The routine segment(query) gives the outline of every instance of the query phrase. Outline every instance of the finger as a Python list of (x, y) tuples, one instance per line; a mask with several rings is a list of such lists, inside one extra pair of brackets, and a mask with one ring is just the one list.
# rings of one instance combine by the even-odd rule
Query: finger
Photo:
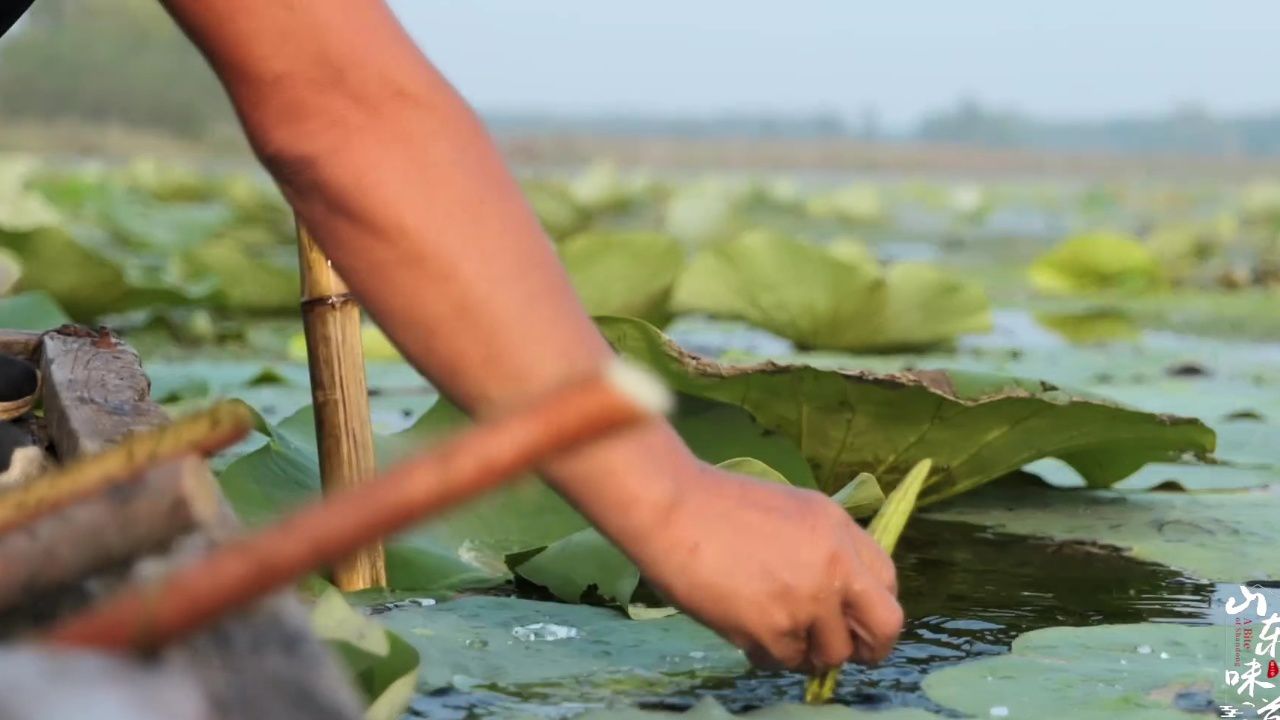
[(859, 663), (872, 664), (880, 661), (889, 655), (901, 632), (904, 619), (903, 612), (895, 596), (877, 584), (869, 582), (851, 585), (850, 592), (846, 595), (845, 610), (848, 624), (853, 633), (855, 649), (854, 657)]
[(748, 652), (748, 657), (756, 667), (764, 669), (797, 669), (803, 667), (808, 660), (808, 631), (804, 625), (792, 623), (789, 618), (773, 623), (764, 631), (757, 635)]
[(839, 604), (817, 617), (809, 632), (809, 671), (818, 672), (838, 667), (850, 659), (854, 651), (854, 642), (849, 624), (844, 612), (843, 604)]

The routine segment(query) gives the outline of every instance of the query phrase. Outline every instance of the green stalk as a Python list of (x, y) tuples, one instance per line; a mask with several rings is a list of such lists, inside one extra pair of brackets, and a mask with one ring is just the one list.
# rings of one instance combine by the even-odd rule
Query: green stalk
[[(869, 525), (868, 530), (872, 537), (885, 552), (891, 555), (916, 505), (917, 500), (931, 469), (932, 459), (925, 459), (917, 463), (900, 483), (887, 497), (884, 503)], [(806, 704), (824, 704), (834, 696), (840, 672), (838, 667), (810, 677), (806, 684), (804, 699)]]

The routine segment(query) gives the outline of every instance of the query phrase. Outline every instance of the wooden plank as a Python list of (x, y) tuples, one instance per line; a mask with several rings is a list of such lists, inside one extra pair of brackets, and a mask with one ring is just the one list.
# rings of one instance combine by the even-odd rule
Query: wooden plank
[[(292, 720), (312, 719), (355, 720), (362, 715), (359, 699), (346, 676), (326, 646), (310, 632), (308, 612), (292, 593), (281, 593), (164, 651), (163, 660), (191, 678), (201, 689), (216, 718)], [(164, 411), (149, 398), (149, 384), (136, 353), (112, 334), (76, 329), (48, 334), (42, 339), (41, 366), (45, 374), (44, 398), (47, 426), (57, 454), (64, 459), (104, 449), (139, 427), (151, 427), (168, 421)], [(89, 585), (95, 595), (131, 577), (137, 578), (180, 564), (217, 541), (239, 532), (238, 522), (224, 500), (213, 523), (178, 540), (166, 555), (139, 560), (127, 573), (95, 578)], [(200, 462), (199, 471), (209, 476), (207, 464)]]
[(43, 335), (40, 364), (44, 386), (44, 403), (47, 431), (57, 455), (63, 459), (101, 451), (136, 429), (154, 427), (166, 423), (168, 419), (162, 409), (150, 400), (150, 383), (142, 369), (137, 354), (108, 331), (100, 332), (73, 328), (65, 332), (56, 331)]
[[(132, 560), (145, 553), (163, 550), (176, 538), (216, 520), (220, 502), (217, 487), (202, 458), (187, 456), (149, 468), (128, 482), (73, 503), (0, 534), (0, 610), (5, 610), (99, 571)], [(2, 502), (11, 492), (0, 496)]]

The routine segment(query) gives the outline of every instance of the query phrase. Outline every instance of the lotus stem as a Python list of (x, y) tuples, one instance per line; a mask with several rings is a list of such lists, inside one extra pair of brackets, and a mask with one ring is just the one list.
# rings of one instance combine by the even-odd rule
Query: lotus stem
[(289, 585), (307, 573), (346, 557), (354, 550), (500, 485), (561, 451), (667, 411), (671, 396), (653, 376), (617, 361), (607, 371), (572, 384), (525, 407), (474, 426), (435, 447), (358, 486), (332, 493), (277, 523), (215, 549), (205, 556), (150, 583), (137, 583), (52, 629), (43, 639), (54, 644), (122, 650), (151, 650), (195, 631), (265, 595)]
[[(918, 497), (928, 477), (932, 464), (931, 459), (924, 459), (917, 463), (890, 494), (869, 525), (868, 530), (872, 537), (887, 554), (892, 554), (916, 505)], [(835, 695), (841, 668), (836, 667), (810, 677), (806, 683), (804, 698), (806, 704), (825, 704)]]

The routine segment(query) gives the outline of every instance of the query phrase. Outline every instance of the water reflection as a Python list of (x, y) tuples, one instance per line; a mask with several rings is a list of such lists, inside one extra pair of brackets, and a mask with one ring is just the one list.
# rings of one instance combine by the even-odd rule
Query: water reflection
[[(898, 551), (901, 595), (909, 620), (900, 644), (885, 664), (875, 668), (846, 667), (835, 701), (868, 708), (914, 706), (949, 715), (923, 695), (920, 682), (927, 673), (965, 659), (1005, 653), (1016, 636), (1043, 627), (1149, 622), (1206, 623), (1214, 585), (1186, 578), (1166, 567), (1136, 561), (1093, 546), (1040, 540), (992, 532), (972, 525), (917, 518), (909, 528)], [(660, 696), (638, 695), (627, 699), (646, 707), (676, 710), (691, 707), (699, 698), (710, 694), (731, 710), (742, 711), (786, 701), (797, 702), (802, 699), (804, 678), (792, 673), (752, 672), (735, 677), (695, 680), (685, 689)], [(553, 698), (452, 691), (417, 698), (412, 713), (421, 717), (463, 719), (486, 717), (570, 717), (584, 709)]]

